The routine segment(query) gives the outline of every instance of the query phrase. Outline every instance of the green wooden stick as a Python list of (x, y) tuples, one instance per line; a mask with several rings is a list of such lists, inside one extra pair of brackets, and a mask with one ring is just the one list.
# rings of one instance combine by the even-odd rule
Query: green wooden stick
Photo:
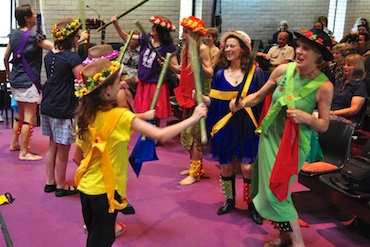
[[(195, 84), (196, 98), (197, 104), (201, 104), (203, 101), (202, 94), (202, 90), (200, 70), (199, 54), (198, 48), (196, 42), (193, 38), (189, 37), (188, 40), (189, 45), (189, 49), (191, 60), (194, 78)], [(206, 130), (206, 126), (205, 119), (203, 116), (200, 120), (201, 141), (203, 145), (207, 144), (208, 140)]]
[[(161, 88), (166, 74), (169, 63), (171, 57), (171, 53), (166, 53), (165, 59), (160, 75), (159, 79), (157, 83), (156, 90), (153, 97), (152, 102), (150, 106), (150, 110), (154, 110), (158, 99)], [(141, 139), (143, 142), (146, 138), (146, 136), (144, 135), (142, 135)]]
[(124, 45), (121, 49), (121, 52), (119, 56), (116, 61), (118, 61), (121, 65), (124, 55), (124, 54), (128, 47), (133, 35), (133, 30), (130, 31), (132, 32), (130, 32), (128, 37)]
[(81, 22), (82, 26), (82, 30), (84, 30), (85, 32), (86, 28), (86, 24), (85, 9), (85, 1), (83, 0), (79, 0), (80, 6), (79, 5), (80, 10)]
[(150, 108), (151, 110), (155, 108), (158, 98), (163, 82), (166, 74), (169, 63), (171, 57), (171, 53), (166, 53), (165, 61), (164, 62), (160, 75), (159, 80), (157, 84), (155, 93), (154, 94), (152, 102)]
[[(123, 13), (118, 16), (117, 15), (117, 19), (119, 19), (124, 16), (126, 15), (137, 8), (142, 5), (146, 2), (150, 0), (143, 0), (143, 1), (139, 3)], [(109, 22), (102, 26), (97, 29), (97, 31), (99, 31), (105, 28), (109, 25), (112, 24), (112, 21)]]

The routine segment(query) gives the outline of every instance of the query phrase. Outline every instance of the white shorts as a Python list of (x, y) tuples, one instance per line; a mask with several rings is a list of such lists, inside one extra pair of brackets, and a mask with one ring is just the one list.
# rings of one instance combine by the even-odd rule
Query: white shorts
[(14, 98), (17, 102), (37, 103), (40, 104), (41, 100), (41, 96), (36, 87), (33, 83), (32, 86), (29, 88), (11, 88), (11, 91)]

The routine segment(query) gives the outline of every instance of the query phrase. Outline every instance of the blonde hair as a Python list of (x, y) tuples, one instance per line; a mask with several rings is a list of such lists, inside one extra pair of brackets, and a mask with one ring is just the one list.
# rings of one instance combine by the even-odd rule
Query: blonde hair
[(343, 65), (352, 65), (354, 66), (353, 79), (357, 80), (361, 80), (364, 78), (365, 74), (365, 68), (364, 61), (362, 56), (358, 54), (351, 54), (347, 56), (346, 57), (343, 62)]
[(289, 27), (288, 22), (285, 20), (281, 20), (279, 23), (278, 29), (280, 32), (281, 28), (280, 30), (281, 25), (285, 25), (288, 30)]
[[(203, 43), (201, 37), (198, 33), (194, 32), (190, 32), (189, 34), (195, 41), (198, 48), (198, 51), (200, 47)], [(181, 62), (180, 62), (181, 64), (188, 51), (188, 45), (186, 44), (184, 44), (182, 49), (181, 52)], [(188, 64), (188, 66), (191, 66), (191, 60)]]
[(338, 50), (341, 54), (344, 58), (345, 57), (350, 54), (351, 50), (351, 48), (348, 44), (344, 43), (340, 43), (336, 45), (332, 48), (333, 53), (336, 50)]

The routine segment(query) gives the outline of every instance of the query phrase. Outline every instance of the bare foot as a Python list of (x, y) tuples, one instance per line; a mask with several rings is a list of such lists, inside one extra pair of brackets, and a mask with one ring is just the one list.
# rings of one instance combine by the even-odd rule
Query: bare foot
[(14, 144), (16, 145), (10, 145), (9, 150), (10, 151), (19, 151), (20, 149), (20, 145), (18, 144)]
[(184, 170), (180, 172), (180, 175), (184, 175), (185, 177), (185, 175), (189, 175), (189, 170), (187, 169), (188, 170)]
[(19, 160), (25, 160), (23, 161), (32, 160), (30, 161), (35, 160), (41, 160), (42, 158), (43, 157), (36, 154), (28, 153), (27, 153), (23, 155), (19, 155)]
[(196, 178), (192, 176), (187, 176), (187, 177), (179, 182), (180, 185), (190, 185), (194, 183), (199, 181), (199, 178)]

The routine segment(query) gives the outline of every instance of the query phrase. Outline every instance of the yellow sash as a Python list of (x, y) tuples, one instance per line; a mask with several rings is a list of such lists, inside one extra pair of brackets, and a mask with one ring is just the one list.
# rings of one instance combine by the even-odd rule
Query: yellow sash
[[(213, 89), (211, 89), (209, 96), (212, 98), (224, 100), (230, 100), (236, 97), (237, 97), (238, 92), (225, 92)], [(212, 137), (221, 129), (226, 125), (231, 118), (233, 114), (234, 113), (230, 112), (221, 119), (214, 125), (210, 134)], [(249, 89), (255, 70), (256, 66), (254, 64), (253, 66), (249, 72), (241, 96), (245, 97)], [(251, 107), (245, 107), (244, 109), (247, 113), (251, 119), (257, 129), (258, 125), (257, 122), (253, 114)]]
[(101, 168), (103, 175), (103, 177), (106, 188), (109, 206), (109, 213), (113, 213), (116, 209), (120, 210), (125, 208), (129, 204), (125, 196), (121, 198), (122, 203), (120, 203), (114, 199), (115, 189), (114, 175), (113, 173), (109, 151), (107, 147), (107, 141), (109, 137), (114, 129), (119, 119), (123, 113), (127, 109), (123, 108), (113, 108), (108, 117), (109, 121), (106, 121), (99, 133), (97, 133), (96, 129), (89, 125), (88, 130), (90, 137), (91, 142), (91, 146), (85, 157), (81, 162), (75, 174), (74, 180), (76, 185), (78, 185), (82, 177), (87, 171), (91, 163), (91, 159), (96, 152), (101, 153)]

